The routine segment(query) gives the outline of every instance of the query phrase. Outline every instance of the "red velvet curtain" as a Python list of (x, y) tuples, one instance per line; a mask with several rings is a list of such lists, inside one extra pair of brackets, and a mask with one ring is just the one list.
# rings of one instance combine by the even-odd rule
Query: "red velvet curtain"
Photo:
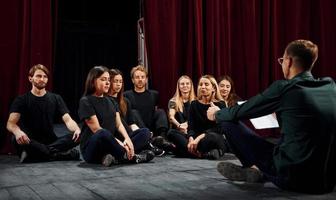
[[(0, 1), (0, 22), (1, 26), (0, 39), (0, 53), (1, 57), (0, 66), (1, 74), (0, 83), (1, 87), (0, 98), (1, 102), (0, 106), (1, 116), (0, 121), (3, 126), (5, 126), (8, 116), (8, 112), (9, 106), (15, 97), (23, 93), (28, 91), (31, 87), (28, 81), (28, 71), (31, 66), (38, 63), (43, 64), (49, 68), (52, 72), (53, 44), (53, 15), (55, 7), (55, 1), (37, 0), (12, 0), (8, 1)], [(7, 137), (2, 137), (3, 140), (7, 140), (7, 142), (1, 141), (4, 145), (0, 152), (9, 152), (11, 151)], [(50, 76), (49, 82), (51, 83), (52, 81)], [(0, 132), (2, 135), (7, 133)]]
[(150, 77), (154, 88), (161, 92), (161, 105), (166, 107), (168, 99), (173, 95), (178, 77), (183, 74), (191, 76), (196, 83), (200, 76), (207, 73), (212, 74), (216, 77), (225, 74), (231, 75), (235, 81), (238, 93), (244, 98), (248, 98), (263, 90), (274, 80), (283, 78), (281, 68), (276, 59), (282, 56), (284, 49), (288, 42), (299, 38), (313, 40), (319, 47), (319, 58), (313, 71), (316, 76), (329, 76), (336, 77), (336, 60), (332, 59), (336, 52), (335, 26), (336, 12), (336, 2), (332, 0), (319, 1), (315, 0), (275, 0), (271, 1), (253, 0), (241, 0), (145, 0), (144, 7), (145, 37), (146, 41), (150, 72)]
[(167, 107), (168, 99), (172, 97), (176, 87), (176, 82), (179, 76), (186, 74), (193, 77), (195, 87), (199, 77), (204, 74), (211, 74), (218, 77), (227, 73), (234, 78), (237, 94), (244, 98), (248, 98), (260, 92), (275, 80), (283, 78), (281, 68), (276, 59), (282, 56), (284, 49), (288, 42), (297, 39), (310, 39), (319, 46), (319, 58), (313, 70), (314, 76), (329, 76), (336, 77), (336, 59), (333, 59), (336, 52), (336, 39), (335, 35), (336, 29), (336, 1), (330, 0), (271, 0), (182, 0), (145, 0), (144, 8), (145, 37), (146, 41), (151, 81), (154, 89), (160, 92), (160, 103), (163, 108)]

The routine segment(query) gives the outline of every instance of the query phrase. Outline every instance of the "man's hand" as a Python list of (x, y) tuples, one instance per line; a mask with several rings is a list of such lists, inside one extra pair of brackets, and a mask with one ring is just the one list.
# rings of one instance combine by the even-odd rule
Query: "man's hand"
[(30, 143), (30, 139), (29, 138), (24, 132), (20, 131), (19, 133), (15, 134), (16, 139), (17, 143), (21, 145), (25, 144), (29, 144)]
[(217, 106), (212, 102), (211, 101), (210, 106), (207, 111), (207, 117), (210, 121), (214, 121), (216, 120), (215, 116), (216, 112), (220, 110), (221, 109)]

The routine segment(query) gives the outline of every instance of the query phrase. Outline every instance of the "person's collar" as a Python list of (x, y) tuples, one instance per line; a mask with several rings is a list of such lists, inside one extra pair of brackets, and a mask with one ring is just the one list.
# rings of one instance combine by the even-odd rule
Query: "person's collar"
[(39, 90), (35, 88), (34, 90), (34, 88), (30, 91), (32, 95), (39, 97), (44, 97), (42, 96), (46, 95), (47, 91), (46, 89), (40, 90)]
[(134, 89), (133, 90), (134, 92), (139, 94), (142, 93), (146, 92), (147, 90), (148, 89), (143, 90), (145, 91), (139, 92)]
[(292, 78), (292, 79), (299, 78), (310, 78), (311, 77), (312, 79), (313, 76), (311, 72), (312, 71), (304, 71), (300, 73), (299, 73)]

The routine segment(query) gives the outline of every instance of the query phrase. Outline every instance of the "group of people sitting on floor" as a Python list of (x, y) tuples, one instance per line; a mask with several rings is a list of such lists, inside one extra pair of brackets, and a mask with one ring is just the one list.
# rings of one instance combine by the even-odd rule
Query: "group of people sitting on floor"
[[(33, 66), (29, 72), (29, 79), (32, 84), (31, 91), (15, 99), (11, 107), (8, 128), (15, 136), (14, 144), (20, 156), (20, 162), (79, 159), (79, 152), (74, 147), (80, 142), (80, 150), (85, 161), (89, 163), (101, 163), (105, 166), (119, 163), (136, 162), (148, 162), (156, 156), (161, 156), (166, 153), (187, 157), (218, 159), (229, 151), (224, 137), (216, 129), (216, 122), (208, 120), (206, 114), (211, 102), (221, 107), (227, 107), (228, 103), (235, 104), (232, 100), (237, 97), (234, 92), (232, 79), (228, 76), (221, 78), (219, 87), (214, 77), (207, 75), (201, 77), (198, 84), (196, 97), (192, 79), (185, 75), (181, 76), (177, 82), (175, 95), (169, 102), (168, 110), (169, 121), (165, 110), (157, 108), (159, 95), (157, 91), (146, 89), (148, 78), (147, 69), (140, 65), (134, 67), (131, 71), (131, 76), (134, 86), (133, 90), (124, 91), (124, 78), (122, 72), (117, 69), (109, 69), (103, 66), (95, 66), (89, 72), (85, 84), (85, 91), (79, 103), (78, 115), (83, 124), (81, 129), (70, 116), (67, 108), (63, 100), (59, 95), (49, 92), (45, 89), (50, 71), (43, 65), (39, 64)], [(57, 138), (53, 130), (54, 120), (61, 117), (69, 130), (74, 133), (72, 137), (70, 134)]]
[[(283, 55), (278, 61), (282, 68), (285, 80), (276, 81), (268, 89), (240, 105), (236, 103), (241, 99), (236, 95), (232, 79), (228, 76), (221, 77), (218, 81), (211, 75), (204, 75), (198, 80), (196, 92), (191, 78), (185, 75), (178, 79), (174, 96), (168, 101), (168, 113), (157, 107), (159, 95), (157, 91), (147, 89), (148, 74), (146, 68), (140, 65), (131, 69), (131, 78), (134, 85), (133, 90), (124, 91), (124, 77), (120, 70), (99, 66), (93, 67), (87, 75), (83, 97), (79, 101), (78, 113), (81, 124), (81, 129), (71, 117), (62, 97), (46, 90), (49, 74), (48, 68), (40, 64), (35, 65), (30, 69), (28, 78), (32, 85), (32, 90), (15, 99), (11, 107), (7, 128), (14, 136), (13, 142), (20, 157), (20, 162), (28, 162), (62, 160), (80, 160), (80, 152), (74, 148), (80, 143), (80, 151), (84, 160), (88, 163), (100, 163), (105, 166), (126, 163), (141, 163), (151, 161), (154, 157), (169, 153), (181, 157), (202, 158), (214, 160), (221, 158), (227, 152), (235, 154), (243, 166), (224, 161), (217, 164), (218, 171), (230, 180), (237, 181), (259, 182), (269, 180), (281, 188), (295, 191), (311, 193), (323, 193), (332, 191), (336, 182), (336, 136), (336, 86), (331, 78), (314, 79), (311, 70), (317, 58), (318, 50), (316, 45), (307, 40), (295, 40), (287, 45)], [(281, 139), (277, 144), (269, 143), (243, 124), (240, 120), (258, 117), (275, 112), (281, 128)], [(73, 133), (58, 137), (54, 132), (53, 126), (56, 119), (62, 119), (69, 131)], [(313, 181), (306, 181), (306, 176), (313, 177)]]

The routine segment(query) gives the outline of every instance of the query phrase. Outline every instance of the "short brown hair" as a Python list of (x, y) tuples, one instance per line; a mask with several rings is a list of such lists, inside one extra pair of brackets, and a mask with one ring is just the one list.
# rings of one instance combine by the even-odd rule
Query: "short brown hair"
[(32, 66), (29, 71), (29, 76), (32, 77), (34, 76), (34, 73), (38, 70), (42, 70), (49, 78), (49, 71), (44, 65), (40, 64), (35, 64), (37, 65)]
[(130, 75), (131, 75), (131, 78), (133, 78), (134, 73), (137, 71), (141, 71), (145, 73), (146, 75), (146, 77), (148, 77), (148, 73), (147, 69), (143, 66), (142, 65), (138, 65), (138, 66), (132, 68)]
[(301, 40), (296, 40), (289, 43), (287, 46), (285, 51), (287, 55), (293, 58), (294, 62), (296, 65), (301, 67), (305, 70), (311, 70), (314, 64), (318, 57), (318, 49), (317, 45), (312, 42), (308, 40), (304, 40), (300, 39)]

